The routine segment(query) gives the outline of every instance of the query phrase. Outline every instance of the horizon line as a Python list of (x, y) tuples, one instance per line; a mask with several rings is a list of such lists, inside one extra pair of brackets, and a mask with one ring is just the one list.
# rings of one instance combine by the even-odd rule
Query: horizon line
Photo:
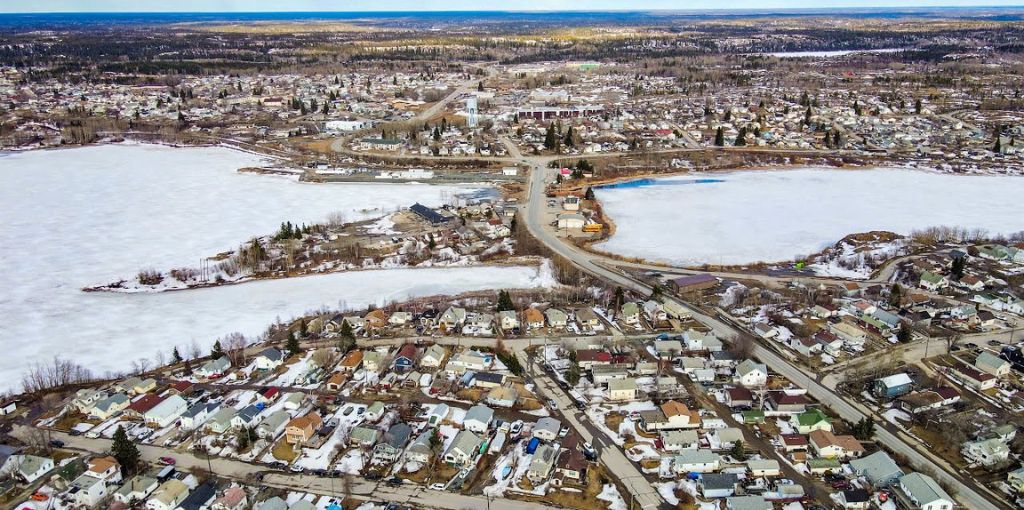
[(691, 13), (714, 12), (758, 12), (841, 11), (932, 9), (1024, 9), (1024, 3), (1017, 5), (974, 5), (970, 4), (952, 5), (890, 5), (787, 7), (743, 7), (739, 8), (719, 7), (710, 7), (687, 9), (642, 8), (628, 9), (429, 9), (338, 9), (233, 11), (229, 10), (130, 10), (108, 11), (0, 11), (4, 15), (46, 15), (79, 14), (106, 15), (113, 14), (302, 14), (342, 14), (443, 13), (503, 13), (526, 14), (591, 13)]

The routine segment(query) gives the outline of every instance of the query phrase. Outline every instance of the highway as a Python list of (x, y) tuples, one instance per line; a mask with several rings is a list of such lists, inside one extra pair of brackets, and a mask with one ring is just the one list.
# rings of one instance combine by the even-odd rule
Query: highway
[[(606, 269), (602, 256), (584, 251), (559, 239), (553, 229), (545, 228), (543, 214), (546, 206), (545, 187), (549, 177), (547, 167), (526, 159), (533, 169), (530, 178), (525, 223), (532, 234), (553, 251), (586, 272), (627, 289), (648, 295), (652, 289), (644, 283), (635, 280), (624, 273)], [(967, 508), (981, 510), (1009, 507), (997, 499), (989, 499), (975, 490), (978, 486), (950, 473), (945, 463), (926, 455), (893, 433), (881, 427), (876, 427), (875, 440), (898, 454), (904, 455), (915, 469), (935, 474), (937, 480), (953, 488), (956, 498)], [(806, 388), (811, 396), (831, 409), (845, 421), (853, 423), (865, 417), (866, 413), (814, 379), (817, 376), (791, 363), (755, 341), (753, 355), (773, 371)], [(687, 309), (695, 319), (712, 329), (717, 336), (726, 340), (736, 339), (745, 333), (673, 297), (665, 296)], [(615, 264), (610, 259), (607, 264)]]

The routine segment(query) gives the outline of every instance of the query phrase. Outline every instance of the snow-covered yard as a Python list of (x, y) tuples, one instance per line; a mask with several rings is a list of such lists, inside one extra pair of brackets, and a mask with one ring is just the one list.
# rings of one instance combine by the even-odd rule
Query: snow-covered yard
[[(884, 229), (902, 234), (932, 226), (955, 226), (986, 229), (994, 233), (1012, 233), (1023, 229), (1024, 204), (1014, 198), (1024, 195), (1024, 178), (1003, 176), (957, 176), (923, 171), (888, 169), (850, 170), (803, 169), (701, 174), (633, 182), (595, 190), (606, 212), (617, 226), (615, 235), (597, 248), (622, 255), (685, 264), (741, 264), (759, 261), (785, 261), (815, 253), (850, 234)], [(942, 200), (949, 196), (986, 196), (986, 201)], [(989, 203), (1009, 204), (994, 213)], [(796, 191), (802, 199), (793, 199)]]
[(134, 275), (142, 268), (173, 268), (196, 264), (200, 258), (236, 247), (254, 235), (274, 232), (281, 222), (306, 223), (322, 221), (336, 211), (350, 220), (378, 217), (417, 202), (434, 207), (456, 193), (477, 194), (482, 188), (417, 184), (301, 184), (293, 178), (236, 172), (239, 168), (264, 164), (261, 157), (225, 148), (177, 148), (139, 144), (123, 144), (0, 155), (0, 214), (6, 222), (0, 233), (4, 264), (0, 265), (0, 283), (6, 295), (0, 302), (0, 316), (20, 318), (0, 324), (0, 338), (19, 338), (0, 363), (0, 371), (7, 381), (19, 381), (27, 362), (44, 362), (75, 344), (74, 359), (99, 373), (126, 370), (129, 359), (154, 356), (157, 347), (168, 354), (171, 346), (197, 341), (209, 346), (216, 337), (236, 330), (255, 335), (278, 317), (285, 318), (323, 306), (354, 305), (427, 293), (528, 285), (533, 269), (511, 268), (449, 273), (368, 274), (254, 283), (243, 286), (154, 296), (128, 296), (81, 292), (80, 288)]

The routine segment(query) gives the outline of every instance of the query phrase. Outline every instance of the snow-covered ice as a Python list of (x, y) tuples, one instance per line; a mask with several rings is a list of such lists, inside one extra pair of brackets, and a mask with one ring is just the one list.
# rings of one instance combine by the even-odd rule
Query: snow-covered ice
[[(616, 225), (616, 234), (596, 248), (617, 254), (679, 264), (739, 264), (790, 260), (817, 252), (850, 234), (885, 229), (901, 234), (933, 226), (954, 226), (985, 229), (992, 233), (1006, 234), (1024, 230), (1024, 204), (1017, 197), (1024, 196), (1024, 178), (1011, 176), (953, 175), (915, 170), (887, 169), (847, 170), (804, 168), (789, 170), (751, 171), (699, 174), (629, 182), (595, 190), (605, 212)], [(985, 200), (953, 199), (949, 197), (985, 197)]]
[(195, 264), (202, 257), (230, 249), (254, 235), (272, 233), (284, 220), (297, 223), (321, 221), (334, 212), (341, 211), (350, 219), (371, 218), (416, 202), (435, 206), (456, 191), (472, 192), (470, 188), (413, 184), (309, 184), (282, 177), (237, 173), (236, 168), (261, 164), (259, 157), (225, 148), (177, 148), (130, 144), (0, 155), (0, 263), (0, 338), (6, 339), (6, 355), (0, 361), (3, 389), (14, 389), (29, 363), (46, 361), (59, 354), (79, 362), (99, 373), (129, 370), (129, 361), (196, 341), (207, 347), (217, 337), (236, 331), (255, 336), (278, 318), (285, 319), (323, 307), (356, 306), (431, 294), (497, 288), (532, 287), (550, 281), (550, 271), (524, 267), (397, 270), (345, 273), (258, 282), (200, 290), (133, 295), (81, 292), (81, 287), (112, 281), (147, 267), (163, 269)]

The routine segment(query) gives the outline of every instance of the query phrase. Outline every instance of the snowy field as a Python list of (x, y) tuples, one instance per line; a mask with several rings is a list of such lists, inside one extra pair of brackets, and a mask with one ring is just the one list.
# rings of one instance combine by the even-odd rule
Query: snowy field
[(129, 144), (0, 155), (0, 289), (0, 336), (7, 351), (0, 361), (3, 389), (14, 388), (29, 364), (49, 360), (57, 353), (76, 360), (98, 372), (129, 370), (129, 361), (196, 341), (203, 346), (211, 345), (215, 338), (234, 331), (255, 336), (278, 318), (283, 320), (320, 307), (357, 306), (424, 295), (506, 287), (532, 287), (550, 283), (550, 273), (531, 267), (398, 270), (331, 274), (190, 291), (132, 295), (82, 292), (80, 288), (130, 275), (145, 267), (168, 268), (196, 264), (200, 258), (232, 248), (254, 235), (274, 232), (282, 221), (315, 222), (339, 210), (350, 219), (373, 217), (416, 202), (437, 206), (453, 192), (474, 192), (469, 188), (412, 184), (303, 184), (291, 178), (236, 173), (236, 168), (260, 164), (256, 156), (223, 148), (177, 148)]
[(1024, 178), (1003, 176), (958, 176), (921, 171), (889, 169), (849, 170), (803, 168), (791, 170), (753, 171), (693, 175), (644, 180), (597, 189), (595, 193), (617, 229), (613, 237), (596, 247), (607, 252), (684, 265), (715, 264), (737, 264), (784, 261), (815, 253), (850, 234), (876, 230), (887, 230), (902, 234), (932, 226), (959, 226), (1006, 234), (1024, 230)]

